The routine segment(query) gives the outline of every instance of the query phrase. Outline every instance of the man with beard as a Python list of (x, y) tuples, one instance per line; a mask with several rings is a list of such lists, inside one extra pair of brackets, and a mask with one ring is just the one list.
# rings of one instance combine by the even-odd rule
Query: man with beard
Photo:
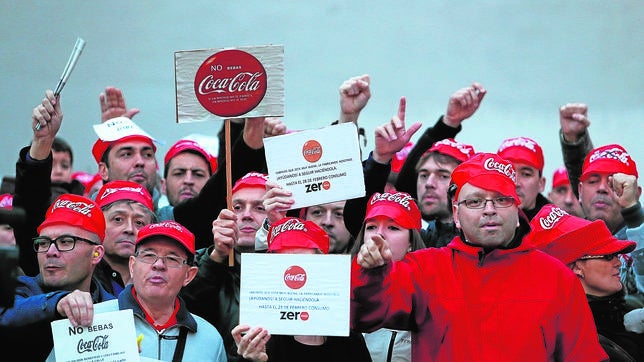
[[(185, 139), (181, 139), (171, 146), (164, 158), (164, 176), (161, 182), (162, 192), (166, 195), (169, 205), (174, 206), (185, 200), (197, 196), (208, 180), (217, 168), (217, 159), (198, 143), (192, 140)], [(159, 218), (162, 220), (170, 220), (174, 219), (172, 212), (173, 208), (159, 208)]]

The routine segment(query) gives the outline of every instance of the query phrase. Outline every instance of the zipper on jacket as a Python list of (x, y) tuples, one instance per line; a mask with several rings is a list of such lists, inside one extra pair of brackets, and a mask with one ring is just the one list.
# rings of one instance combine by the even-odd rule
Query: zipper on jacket
[(485, 252), (481, 250), (481, 251), (478, 252), (478, 265), (480, 268), (483, 264), (485, 257)]
[(397, 331), (392, 331), (387, 356), (386, 362), (391, 362), (392, 360), (393, 351), (395, 343), (396, 335), (397, 335)]

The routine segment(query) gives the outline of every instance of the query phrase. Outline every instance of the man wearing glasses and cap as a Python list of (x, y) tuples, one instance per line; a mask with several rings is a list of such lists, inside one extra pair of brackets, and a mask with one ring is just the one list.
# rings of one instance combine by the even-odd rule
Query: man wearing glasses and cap
[[(195, 251), (194, 235), (180, 224), (173, 221), (165, 221), (154, 224), (148, 224), (139, 231), (136, 243), (135, 254), (129, 259), (129, 267), (132, 281), (119, 296), (119, 309), (132, 309), (134, 313), (136, 333), (144, 335), (140, 345), (140, 356), (167, 361), (212, 361), (223, 362), (227, 360), (222, 338), (215, 327), (202, 318), (189, 312), (184, 301), (178, 295), (181, 288), (189, 284), (196, 275), (198, 268), (194, 265)], [(201, 301), (207, 303), (211, 301)]]
[(92, 276), (96, 265), (101, 261), (104, 251), (102, 243), (105, 233), (105, 222), (103, 214), (97, 204), (91, 200), (78, 195), (64, 194), (53, 202), (47, 211), (45, 220), (38, 228), (39, 235), (33, 239), (32, 249), (37, 255), (40, 273), (35, 276), (19, 276), (17, 282), (15, 302), (13, 308), (0, 308), (0, 335), (6, 346), (30, 346), (20, 350), (20, 359), (27, 361), (43, 361), (54, 347), (50, 322), (68, 317), (73, 326), (89, 326), (93, 318), (93, 304), (114, 298)]
[(456, 167), (451, 176), (454, 220), (460, 234), (446, 247), (423, 249), (407, 253), (401, 261), (392, 261), (392, 252), (387, 242), (379, 238), (366, 239), (352, 266), (352, 327), (365, 332), (385, 327), (412, 331), (412, 357), (413, 361), (528, 360), (551, 361), (599, 361), (608, 359), (599, 343), (592, 316), (580, 284), (573, 273), (558, 261), (535, 250), (533, 244), (522, 242), (530, 226), (519, 212), (520, 200), (516, 192), (516, 172), (511, 162), (491, 153), (479, 153)]

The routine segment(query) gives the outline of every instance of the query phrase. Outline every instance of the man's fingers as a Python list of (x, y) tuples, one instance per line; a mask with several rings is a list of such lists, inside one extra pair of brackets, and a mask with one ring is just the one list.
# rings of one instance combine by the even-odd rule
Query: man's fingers
[(405, 98), (404, 96), (400, 98), (398, 111), (397, 114), (398, 118), (402, 121), (404, 122), (405, 118), (406, 108), (406, 96)]

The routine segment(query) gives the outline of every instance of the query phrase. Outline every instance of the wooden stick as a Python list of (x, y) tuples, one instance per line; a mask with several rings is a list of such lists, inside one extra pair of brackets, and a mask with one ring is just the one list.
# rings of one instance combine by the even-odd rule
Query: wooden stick
[[(227, 194), (226, 192), (227, 208), (232, 211), (232, 189), (231, 160), (230, 119), (225, 119), (225, 146), (226, 168), (226, 176)], [(230, 267), (234, 266), (234, 244), (233, 248), (229, 251), (228, 264)]]

